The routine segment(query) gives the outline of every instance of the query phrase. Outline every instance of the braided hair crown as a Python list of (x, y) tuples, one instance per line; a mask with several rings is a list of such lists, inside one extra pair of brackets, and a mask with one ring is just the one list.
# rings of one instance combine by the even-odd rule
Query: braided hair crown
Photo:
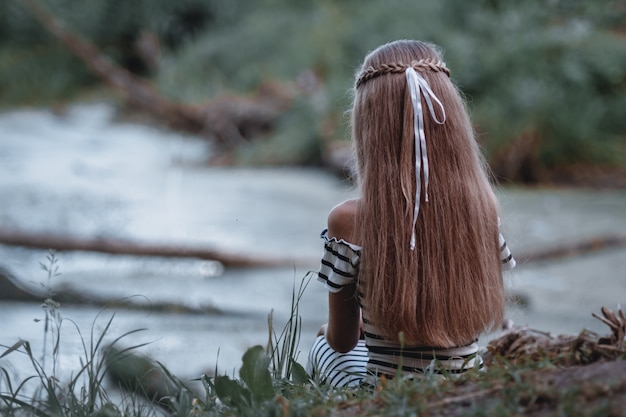
[(406, 69), (411, 67), (417, 71), (424, 72), (430, 70), (436, 72), (444, 72), (449, 78), (450, 74), (450, 71), (444, 62), (440, 60), (431, 58), (426, 58), (412, 61), (409, 65), (396, 63), (386, 64), (382, 64), (376, 68), (371, 66), (362, 71), (359, 75), (356, 82), (356, 89), (368, 81), (379, 76), (391, 73), (404, 73)]

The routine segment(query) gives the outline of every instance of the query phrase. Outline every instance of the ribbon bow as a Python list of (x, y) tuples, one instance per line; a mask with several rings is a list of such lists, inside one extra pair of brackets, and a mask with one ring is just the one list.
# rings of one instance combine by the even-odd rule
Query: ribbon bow
[[(416, 241), (415, 227), (419, 212), (421, 200), (421, 174), (423, 171), (424, 183), (425, 202), (428, 202), (428, 195), (429, 167), (426, 146), (426, 140), (424, 130), (424, 122), (421, 98), (423, 90), (425, 100), (433, 120), (438, 124), (442, 124), (446, 121), (445, 110), (443, 105), (430, 88), (425, 78), (418, 73), (413, 67), (408, 67), (405, 72), (410, 91), (414, 115), (415, 160), (416, 193), (410, 245), (411, 250), (414, 250)], [(433, 106), (432, 99), (438, 104), (442, 112), (443, 118), (441, 121), (438, 119)]]

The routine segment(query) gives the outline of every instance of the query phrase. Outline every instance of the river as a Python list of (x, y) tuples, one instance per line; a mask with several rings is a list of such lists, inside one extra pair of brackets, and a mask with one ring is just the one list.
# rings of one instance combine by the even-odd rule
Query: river
[[(196, 314), (64, 305), (59, 310), (63, 318), (59, 370), (68, 373), (77, 370), (84, 340), (88, 343), (92, 329), (98, 335), (114, 313), (106, 341), (137, 329), (146, 329), (121, 339), (125, 346), (147, 343), (138, 350), (164, 363), (174, 373), (188, 379), (218, 367), (221, 372), (234, 373), (247, 347), (267, 343), (270, 310), (279, 329), (289, 315), (292, 293), (310, 270), (315, 270), (322, 247), (319, 235), (331, 206), (355, 194), (351, 185), (328, 172), (312, 168), (254, 168), (210, 166), (207, 162), (211, 155), (211, 145), (201, 139), (117, 119), (114, 107), (105, 103), (81, 103), (56, 112), (42, 109), (17, 110), (0, 113), (0, 225), (27, 231), (173, 245), (192, 245), (245, 254), (311, 259), (310, 263), (273, 268), (225, 268), (214, 262), (195, 259), (153, 258), (81, 252), (57, 252), (59, 274), (49, 281), (54, 292), (65, 287), (111, 299), (129, 298), (143, 304), (166, 302), (192, 307), (213, 306), (222, 314)], [(613, 310), (626, 303), (626, 249), (619, 247), (583, 255), (531, 263), (520, 262), (516, 270), (504, 276), (509, 290), (528, 299), (527, 307), (509, 307), (508, 315), (514, 322), (554, 333), (571, 333), (586, 328), (606, 334), (605, 326), (590, 316), (604, 305)], [(505, 233), (513, 253), (529, 253), (597, 236), (626, 235), (626, 192), (622, 190), (585, 190), (502, 187), (497, 190), (502, 205)], [(0, 345), (10, 346), (19, 339), (29, 340), (35, 352), (43, 351), (43, 311), (38, 303), (4, 302), (0, 303)], [(25, 285), (40, 288), (47, 283), (47, 275), (39, 265), (46, 262), (47, 251), (0, 245), (0, 265)], [(302, 323), (300, 362), (304, 362), (307, 349), (326, 314), (326, 293), (316, 282), (311, 282), (299, 304)], [(0, 360), (15, 376), (29, 374), (29, 366), (23, 355), (12, 354)]]

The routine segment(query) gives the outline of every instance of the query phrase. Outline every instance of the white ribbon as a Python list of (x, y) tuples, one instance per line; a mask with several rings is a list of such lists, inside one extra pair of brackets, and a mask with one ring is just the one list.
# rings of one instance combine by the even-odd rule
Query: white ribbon
[[(442, 124), (446, 121), (445, 111), (442, 103), (435, 95), (424, 78), (412, 67), (408, 67), (405, 72), (410, 91), (414, 114), (415, 159), (416, 193), (410, 245), (411, 250), (414, 250), (416, 241), (415, 227), (419, 212), (421, 200), (421, 174), (423, 171), (424, 183), (425, 202), (428, 202), (428, 178), (429, 168), (426, 147), (426, 140), (424, 130), (424, 123), (421, 99), (421, 92), (424, 91), (424, 99), (429, 109), (431, 116), (436, 123)], [(442, 112), (443, 118), (441, 122), (437, 117), (432, 103), (432, 99), (438, 104)]]

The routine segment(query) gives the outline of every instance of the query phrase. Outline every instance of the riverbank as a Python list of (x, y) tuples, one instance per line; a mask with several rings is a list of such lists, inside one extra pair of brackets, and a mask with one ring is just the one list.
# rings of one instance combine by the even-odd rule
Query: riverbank
[[(148, 306), (147, 311), (105, 310), (105, 314), (115, 313), (112, 337), (141, 327), (147, 330), (128, 339), (129, 344), (149, 342), (141, 351), (167, 365), (176, 375), (191, 378), (218, 365), (227, 374), (240, 367), (242, 353), (249, 347), (268, 342), (267, 317), (271, 310), (279, 328), (289, 315), (292, 292), (309, 270), (316, 270), (322, 243), (318, 238), (330, 206), (354, 195), (353, 187), (330, 173), (311, 168), (250, 168), (216, 167), (206, 164), (211, 154), (207, 142), (139, 124), (117, 121), (113, 109), (104, 103), (72, 106), (61, 116), (48, 111), (24, 110), (0, 114), (0, 224), (22, 230), (94, 238), (120, 238), (138, 242), (196, 245), (239, 253), (312, 259), (311, 264), (276, 268), (225, 268), (208, 260), (114, 255), (80, 251), (58, 252), (61, 275), (51, 281), (56, 292), (68, 287), (76, 291), (113, 299), (134, 299)], [(525, 305), (510, 305), (508, 314), (514, 323), (558, 334), (579, 332), (583, 328), (604, 332), (604, 326), (590, 315), (604, 305), (612, 309), (626, 304), (626, 276), (622, 265), (626, 247), (612, 248), (530, 263), (521, 260), (515, 270), (504, 277), (510, 292), (525, 299)], [(626, 235), (626, 190), (502, 187), (497, 190), (502, 206), (505, 235), (514, 254), (534, 253), (604, 236)], [(3, 320), (0, 344), (11, 346), (19, 337), (41, 346), (43, 324), (32, 321), (42, 314), (38, 303), (0, 303)], [(46, 278), (38, 265), (47, 256), (47, 250), (0, 245), (1, 264), (23, 283), (39, 289)], [(320, 324), (326, 320), (326, 293), (312, 281), (301, 300), (302, 334), (299, 360), (303, 360)], [(88, 333), (103, 307), (61, 305), (61, 313)], [(194, 315), (150, 310), (150, 303), (173, 303), (193, 308), (209, 305), (222, 312), (218, 315)], [(64, 363), (75, 363), (79, 340), (70, 328), (61, 350)]]

